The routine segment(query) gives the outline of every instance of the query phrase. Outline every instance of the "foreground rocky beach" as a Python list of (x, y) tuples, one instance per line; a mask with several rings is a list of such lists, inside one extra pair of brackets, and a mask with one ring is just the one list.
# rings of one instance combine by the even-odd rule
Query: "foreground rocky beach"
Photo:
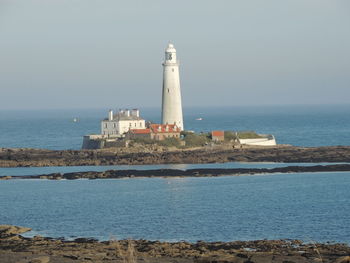
[(249, 147), (245, 148), (209, 147), (204, 147), (193, 149), (167, 149), (157, 148), (153, 149), (147, 148), (141, 150), (123, 149), (85, 150), (50, 150), (38, 149), (16, 148), (12, 149), (8, 148), (0, 148), (0, 167), (31, 167), (54, 166), (75, 166), (98, 165), (128, 165), (161, 164), (198, 163), (248, 162), (280, 162), (291, 163), (303, 162), (307, 163), (314, 162), (350, 162), (350, 146), (305, 147), (283, 146), (277, 146), (275, 147)]
[(345, 244), (334, 244), (304, 243), (298, 240), (266, 240), (222, 242), (207, 242), (199, 241), (195, 243), (190, 243), (183, 241), (171, 243), (167, 242), (140, 240), (112, 240), (100, 242), (94, 239), (78, 238), (72, 241), (38, 236), (31, 238), (25, 238), (19, 235), (31, 230), (27, 228), (5, 225), (0, 225), (0, 263), (62, 263), (113, 262), (117, 263), (121, 262), (178, 263), (261, 263), (274, 262), (278, 263), (321, 262), (334, 262), (341, 263), (350, 262), (350, 247)]

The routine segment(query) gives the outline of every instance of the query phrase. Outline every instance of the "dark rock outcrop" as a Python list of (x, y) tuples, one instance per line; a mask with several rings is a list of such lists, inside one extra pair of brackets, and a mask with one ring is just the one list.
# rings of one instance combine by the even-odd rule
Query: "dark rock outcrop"
[(193, 163), (212, 163), (235, 162), (284, 162), (288, 163), (295, 162), (350, 162), (350, 146), (307, 147), (280, 146), (278, 147), (264, 147), (256, 148), (250, 147), (241, 149), (213, 148), (203, 148), (191, 150), (136, 152), (122, 152), (117, 149), (93, 150), (67, 150), (57, 151), (37, 149), (12, 149), (0, 148), (0, 167), (18, 167), (41, 166), (70, 166), (93, 165), (118, 165), (125, 164), (129, 165), (140, 164)]
[[(224, 169), (202, 168), (184, 170), (172, 169), (139, 170), (109, 170), (101, 172), (89, 171), (85, 172), (59, 173), (46, 174), (42, 175), (22, 176), (12, 176), (11, 179), (41, 179), (58, 180), (65, 179), (69, 180), (82, 179), (112, 179), (146, 177), (152, 178), (153, 177), (204, 177), (227, 176), (250, 175), (277, 173), (293, 173), (316, 172), (339, 172), (350, 171), (350, 164), (336, 164), (332, 165), (301, 166), (292, 166), (273, 168), (244, 168)], [(4, 177), (0, 177), (1, 180)]]

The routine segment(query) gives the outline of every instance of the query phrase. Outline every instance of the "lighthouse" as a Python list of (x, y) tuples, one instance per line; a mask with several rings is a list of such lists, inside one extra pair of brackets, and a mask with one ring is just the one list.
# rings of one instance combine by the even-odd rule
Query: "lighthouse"
[(176, 55), (176, 50), (173, 44), (169, 43), (165, 51), (165, 60), (163, 64), (163, 79), (162, 102), (162, 124), (174, 124), (180, 128), (180, 130), (184, 130), (182, 108), (181, 95), (179, 73), (179, 64)]

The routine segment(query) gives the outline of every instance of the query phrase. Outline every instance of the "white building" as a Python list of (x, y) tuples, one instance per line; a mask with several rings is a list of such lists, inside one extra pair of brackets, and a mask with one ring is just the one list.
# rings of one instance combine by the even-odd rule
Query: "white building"
[(163, 64), (163, 79), (162, 102), (162, 124), (174, 124), (182, 130), (184, 130), (182, 107), (180, 86), (179, 71), (179, 64), (176, 55), (176, 50), (173, 45), (169, 43), (165, 51), (165, 60)]
[(145, 129), (145, 120), (141, 118), (138, 109), (131, 110), (121, 110), (116, 114), (114, 115), (112, 110), (109, 111), (108, 118), (104, 119), (101, 123), (101, 134), (106, 136), (113, 137), (120, 137), (131, 129)]
[(277, 144), (274, 136), (273, 135), (263, 134), (258, 134), (262, 137), (258, 138), (246, 139), (238, 139), (238, 142), (242, 145), (262, 146), (276, 146)]

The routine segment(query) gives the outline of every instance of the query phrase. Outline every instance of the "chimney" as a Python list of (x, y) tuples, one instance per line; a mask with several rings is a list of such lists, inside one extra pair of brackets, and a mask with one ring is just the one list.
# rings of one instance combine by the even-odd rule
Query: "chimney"
[(131, 111), (131, 115), (137, 117), (139, 117), (139, 110), (138, 109), (134, 109)]
[(113, 120), (113, 110), (109, 110), (108, 116), (108, 120), (111, 121)]

